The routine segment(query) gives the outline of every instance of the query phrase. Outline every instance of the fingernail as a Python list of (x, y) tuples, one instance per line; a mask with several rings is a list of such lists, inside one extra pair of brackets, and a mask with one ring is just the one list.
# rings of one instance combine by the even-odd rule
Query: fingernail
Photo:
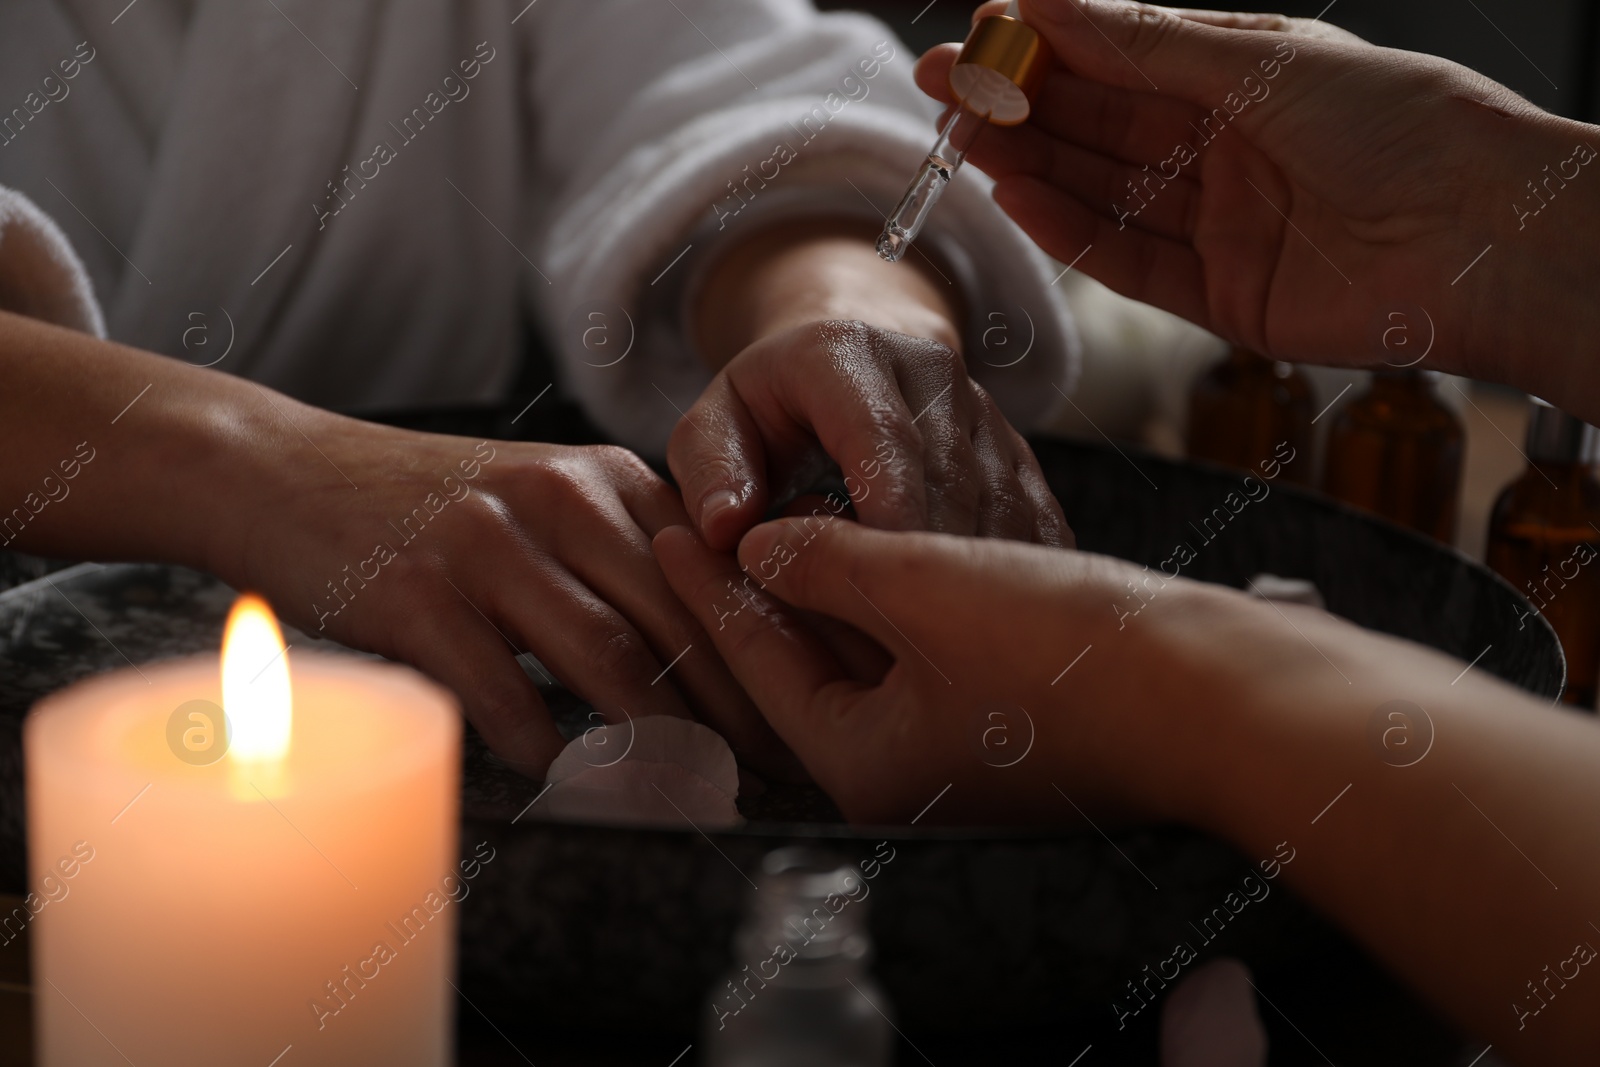
[(720, 515), (737, 508), (740, 503), (740, 497), (729, 489), (710, 492), (703, 498), (700, 515), (700, 526), (702, 531), (708, 530), (710, 525)]

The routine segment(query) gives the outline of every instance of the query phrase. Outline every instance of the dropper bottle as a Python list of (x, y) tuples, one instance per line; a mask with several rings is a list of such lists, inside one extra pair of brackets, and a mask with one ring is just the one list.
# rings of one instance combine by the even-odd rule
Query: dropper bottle
[(1537, 398), (1533, 398), (1524, 451), (1528, 464), (1523, 473), (1500, 493), (1491, 512), (1486, 562), (1530, 601), (1527, 611), (1519, 614), (1517, 629), (1524, 629), (1533, 611), (1543, 615), (1561, 640), (1567, 663), (1566, 703), (1594, 711), (1600, 683), (1600, 484), (1593, 465), (1600, 456), (1600, 431)]
[(1050, 51), (1039, 35), (1020, 20), (1018, 0), (1012, 0), (1004, 15), (986, 17), (977, 22), (966, 40), (949, 77), (951, 90), (959, 105), (944, 123), (937, 139), (897, 207), (887, 220), (876, 246), (880, 257), (892, 263), (900, 260), (921, 231), (941, 195), (983, 129), (990, 123), (1009, 127), (1026, 121), (1031, 111), (1031, 102), (1043, 81), (1050, 62)]

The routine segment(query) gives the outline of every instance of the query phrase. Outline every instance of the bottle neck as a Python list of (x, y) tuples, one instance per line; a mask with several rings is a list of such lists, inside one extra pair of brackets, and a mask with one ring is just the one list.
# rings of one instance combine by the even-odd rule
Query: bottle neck
[(868, 888), (857, 867), (820, 865), (764, 872), (735, 941), (736, 968), (746, 968), (771, 984), (798, 985), (843, 981), (841, 975), (863, 970), (870, 958), (871, 946), (866, 924)]

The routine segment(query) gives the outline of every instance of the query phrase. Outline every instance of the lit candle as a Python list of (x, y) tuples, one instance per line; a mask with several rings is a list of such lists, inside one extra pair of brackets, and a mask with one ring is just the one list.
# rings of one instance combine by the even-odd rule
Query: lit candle
[(343, 657), (289, 654), (266, 604), (247, 596), (233, 608), (220, 669), (211, 657), (120, 671), (82, 682), (39, 703), (25, 725), (37, 1060), (47, 1067), (218, 1065), (433, 1065), (451, 1062), (455, 907), (473, 870), (457, 862), (460, 720), (450, 695), (406, 668)]

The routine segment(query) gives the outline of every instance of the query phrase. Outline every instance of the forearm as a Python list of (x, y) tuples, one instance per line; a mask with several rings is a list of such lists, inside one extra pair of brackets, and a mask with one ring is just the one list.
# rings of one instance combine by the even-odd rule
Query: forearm
[(886, 264), (876, 255), (870, 226), (845, 221), (805, 220), (765, 228), (720, 255), (693, 302), (692, 334), (707, 364), (717, 370), (759, 338), (812, 321), (855, 320), (911, 336), (929, 338), (961, 351), (961, 306), (953, 284), (929, 263)]
[(7, 385), (0, 397), (0, 509), (0, 545), (56, 557), (139, 559), (211, 567), (228, 530), (247, 517), (233, 513), (228, 486), (261, 483), (263, 460), (304, 443), (271, 405), (286, 413), (307, 408), (236, 378), (0, 311), (0, 371)]
[[(1270, 858), (1281, 841), (1295, 850), (1283, 879), (1463, 1024), (1527, 1062), (1591, 1062), (1600, 1051), (1600, 966), (1579, 966), (1574, 946), (1599, 945), (1600, 853), (1600, 724), (1576, 713), (1554, 710), (1450, 658), (1359, 629), (1320, 613), (1290, 609), (1298, 634), (1273, 607), (1231, 598), (1229, 613), (1206, 610), (1186, 620), (1181, 605), (1164, 623), (1152, 612), (1175, 676), (1207, 679), (1206, 686), (1184, 686), (1186, 711), (1171, 743), (1155, 753), (1151, 777), (1171, 783), (1166, 811), (1228, 838), (1254, 859)], [(1380, 707), (1403, 700), (1424, 711), (1393, 719)], [(1219, 665), (1216, 650), (1239, 649)]]

